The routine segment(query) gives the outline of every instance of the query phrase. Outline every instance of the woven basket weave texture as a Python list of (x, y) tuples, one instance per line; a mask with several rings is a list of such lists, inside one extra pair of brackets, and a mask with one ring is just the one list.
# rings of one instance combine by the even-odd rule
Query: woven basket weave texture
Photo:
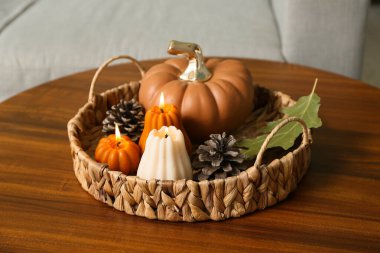
[[(93, 95), (93, 83), (91, 87), (89, 100), (68, 123), (68, 131), (75, 174), (83, 189), (90, 193), (94, 198), (128, 214), (141, 216), (151, 219), (157, 219), (171, 221), (185, 221), (190, 222), (210, 220), (216, 221), (236, 217), (272, 206), (286, 198), (288, 194), (296, 189), (298, 183), (306, 172), (309, 165), (311, 152), (310, 148), (311, 138), (310, 132), (301, 120), (294, 118), (287, 119), (271, 133), (272, 136), (283, 126), (292, 121), (296, 121), (302, 125), (304, 130), (301, 144), (282, 156), (262, 165), (264, 152), (271, 136), (267, 140), (261, 149), (254, 165), (237, 176), (214, 180), (197, 182), (192, 180), (164, 181), (160, 180), (144, 180), (134, 176), (128, 176), (120, 172), (109, 170), (106, 164), (97, 163), (93, 157), (98, 140), (102, 137), (102, 122), (106, 115), (106, 110), (123, 99), (130, 99), (137, 96), (139, 88), (139, 82), (130, 82), (115, 88), (111, 89), (99, 95)], [(258, 101), (262, 98), (256, 96), (256, 103), (265, 105), (253, 111), (251, 116), (243, 126), (237, 130), (235, 136), (239, 137), (255, 135), (257, 130), (268, 121), (283, 116), (278, 112), (282, 108), (294, 104), (293, 100), (285, 94), (257, 87), (257, 95), (267, 94), (263, 96), (268, 101)]]

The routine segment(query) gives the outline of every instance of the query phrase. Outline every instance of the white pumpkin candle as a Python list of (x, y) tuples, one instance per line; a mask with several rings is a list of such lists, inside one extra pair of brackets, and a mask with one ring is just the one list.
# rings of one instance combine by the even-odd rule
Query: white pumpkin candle
[(184, 135), (180, 130), (173, 126), (168, 127), (164, 126), (158, 130), (154, 129), (150, 131), (146, 142), (145, 149), (138, 168), (137, 174), (140, 178), (148, 180), (152, 179), (165, 180), (192, 179), (192, 169), (189, 157), (186, 149)]

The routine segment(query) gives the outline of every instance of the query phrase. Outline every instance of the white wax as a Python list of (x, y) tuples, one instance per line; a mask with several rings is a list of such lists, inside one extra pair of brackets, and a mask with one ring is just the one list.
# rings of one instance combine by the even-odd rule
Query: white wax
[(180, 130), (173, 126), (168, 127), (164, 126), (157, 130), (155, 129), (150, 132), (147, 139), (145, 149), (138, 168), (137, 175), (141, 178), (148, 180), (152, 179), (165, 180), (192, 179), (192, 169), (189, 157), (186, 150), (185, 141), (183, 134)]

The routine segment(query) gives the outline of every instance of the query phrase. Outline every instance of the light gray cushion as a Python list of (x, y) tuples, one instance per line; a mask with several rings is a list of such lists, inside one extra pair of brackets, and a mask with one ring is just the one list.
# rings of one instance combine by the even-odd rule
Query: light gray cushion
[(4, 30), (7, 26), (7, 25), (11, 24), (13, 20), (14, 20), (25, 11), (28, 7), (34, 3), (34, 0), (1, 0), (0, 5), (0, 32)]
[[(114, 55), (127, 54), (141, 60), (168, 56), (166, 50), (169, 40), (173, 39), (198, 43), (206, 56), (222, 56), (251, 57), (275, 60), (282, 60), (280, 40), (273, 13), (268, 0), (204, 1), (200, 0), (192, 1), (161, 0), (157, 1), (119, 0), (108, 1), (98, 0), (69, 0), (65, 1), (39, 0), (26, 12), (0, 34), (0, 48), (0, 100), (27, 88), (57, 77), (99, 66), (103, 61)], [(10, 85), (13, 89), (9, 90)]]
[[(1, 101), (9, 96), (14, 94), (20, 90), (29, 87), (22, 84), (16, 83), (14, 81), (14, 76), (18, 74), (18, 70), (14, 71), (16, 67), (7, 68), (12, 64), (7, 63), (8, 59), (5, 55), (9, 49), (11, 41), (4, 44), (4, 48), (0, 52), (0, 101)], [(2, 35), (5, 30), (10, 28), (13, 22), (29, 8), (34, 2), (34, 0), (0, 0), (0, 40), (2, 39)]]
[(363, 50), (363, 46), (366, 18), (369, 0), (272, 0), (275, 15), (278, 22), (282, 44), (282, 49), (285, 59), (292, 63), (297, 63), (327, 70), (355, 78), (359, 78), (361, 69)]

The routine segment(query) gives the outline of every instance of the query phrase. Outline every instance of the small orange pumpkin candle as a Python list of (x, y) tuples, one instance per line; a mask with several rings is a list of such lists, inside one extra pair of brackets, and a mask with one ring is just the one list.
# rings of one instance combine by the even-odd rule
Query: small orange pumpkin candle
[(181, 130), (183, 134), (185, 139), (185, 143), (188, 154), (191, 152), (191, 143), (189, 138), (184, 128), (180, 117), (180, 113), (176, 106), (171, 104), (165, 104), (164, 100), (164, 96), (161, 91), (159, 106), (154, 106), (146, 112), (144, 124), (144, 128), (139, 141), (139, 145), (143, 153), (144, 151), (147, 138), (151, 130), (155, 129), (158, 130), (163, 126), (175, 126), (176, 128)]
[(95, 152), (95, 159), (97, 162), (106, 163), (108, 164), (110, 170), (117, 170), (122, 172), (125, 174), (136, 174), (137, 170), (139, 164), (141, 152), (139, 146), (135, 143), (128, 137), (124, 135), (122, 137), (116, 123), (115, 126), (115, 134), (110, 135), (107, 137), (102, 138), (99, 142)]

